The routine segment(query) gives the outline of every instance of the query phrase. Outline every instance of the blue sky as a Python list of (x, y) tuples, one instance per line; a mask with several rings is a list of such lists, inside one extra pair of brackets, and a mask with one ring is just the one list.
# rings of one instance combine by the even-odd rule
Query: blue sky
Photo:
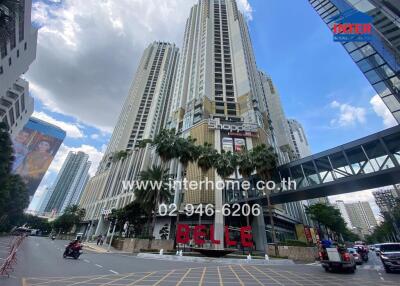
[[(306, 0), (296, 1), (291, 1), (289, 9), (286, 1), (266, 0), (249, 1), (253, 9), (253, 20), (249, 24), (257, 62), (260, 68), (270, 74), (280, 93), (284, 107), (287, 116), (299, 120), (305, 128), (313, 152), (318, 152), (336, 146), (381, 130), (385, 128), (382, 118), (376, 114), (370, 101), (376, 93), (340, 43), (333, 42), (332, 33)], [(345, 104), (352, 107), (365, 109), (365, 121), (356, 120), (340, 124), (337, 118), (340, 113), (340, 108), (335, 107), (334, 101), (341, 105)]]
[[(30, 90), (35, 99), (35, 116), (55, 124), (67, 131), (67, 136), (44, 179), (30, 208), (36, 208), (45, 188), (52, 184), (68, 152), (80, 150), (87, 152), (94, 163), (90, 173), (93, 175), (108, 141), (142, 53), (145, 47), (154, 40), (175, 42), (180, 48), (186, 19), (195, 0), (144, 0), (130, 1), (64, 0), (33, 0), (32, 18), (36, 26), (40, 27), (36, 60), (31, 66), (26, 76), (30, 82)], [(313, 152), (318, 152), (381, 130), (393, 124), (394, 120), (379, 100), (371, 100), (375, 92), (341, 45), (333, 41), (332, 34), (306, 0), (290, 1), (290, 10), (287, 1), (269, 0), (237, 0), (239, 6), (249, 20), (249, 26), (257, 62), (259, 68), (270, 75), (279, 91), (287, 117), (296, 119), (303, 124)], [(371, 194), (364, 192), (362, 197), (371, 201)]]

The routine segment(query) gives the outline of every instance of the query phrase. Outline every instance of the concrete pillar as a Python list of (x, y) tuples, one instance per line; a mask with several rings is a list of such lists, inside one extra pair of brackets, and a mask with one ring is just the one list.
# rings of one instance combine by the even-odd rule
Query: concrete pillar
[(256, 250), (259, 251), (265, 252), (266, 250), (267, 242), (267, 238), (266, 234), (264, 216), (262, 211), (259, 216), (257, 216), (253, 217), (252, 224), (252, 231), (253, 239), (255, 243), (256, 247)]
[(94, 234), (96, 236), (100, 235), (101, 234), (102, 234), (104, 226), (104, 220), (103, 215), (100, 215), (100, 218), (96, 228), (96, 230)]
[[(222, 207), (224, 203), (223, 198), (223, 190), (221, 189), (215, 188), (215, 203), (214, 226), (214, 234), (215, 240), (220, 240), (221, 242), (219, 245), (215, 245), (215, 249), (224, 249), (224, 217), (222, 213)], [(219, 130), (215, 130), (214, 136), (215, 140), (214, 145), (216, 150), (219, 152), (221, 151), (220, 144), (221, 146), (220, 132)], [(216, 173), (216, 177), (215, 182), (222, 181), (222, 180)]]

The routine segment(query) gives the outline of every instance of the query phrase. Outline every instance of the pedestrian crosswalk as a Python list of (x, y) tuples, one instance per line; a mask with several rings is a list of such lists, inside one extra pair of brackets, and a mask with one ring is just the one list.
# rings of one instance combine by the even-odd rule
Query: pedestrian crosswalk
[[(370, 270), (374, 270), (379, 271), (383, 270), (383, 266), (379, 265), (370, 265), (366, 264), (368, 265), (357, 265), (357, 269)], [(309, 263), (305, 265), (312, 266), (318, 266), (322, 265), (318, 262), (313, 262), (315, 263)]]

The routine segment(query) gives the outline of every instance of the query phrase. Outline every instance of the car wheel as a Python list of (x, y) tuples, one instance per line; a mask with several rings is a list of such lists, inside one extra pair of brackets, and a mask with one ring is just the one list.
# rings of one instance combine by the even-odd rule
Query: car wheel
[(355, 267), (351, 268), (349, 268), (348, 272), (351, 273), (355, 273)]
[(392, 272), (390, 268), (389, 267), (385, 267), (386, 274), (387, 273), (391, 273)]

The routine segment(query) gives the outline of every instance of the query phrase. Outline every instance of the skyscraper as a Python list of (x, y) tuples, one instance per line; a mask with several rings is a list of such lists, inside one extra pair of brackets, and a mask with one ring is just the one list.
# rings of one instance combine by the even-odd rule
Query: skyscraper
[(49, 200), (44, 210), (45, 213), (54, 212), (61, 215), (64, 212), (66, 207), (77, 203), (84, 188), (87, 182), (88, 176), (88, 171), (91, 163), (88, 159), (88, 155), (83, 152), (74, 152), (70, 151), (67, 156), (59, 173), (51, 189), (52, 192)]
[(400, 191), (396, 189), (387, 189), (385, 190), (378, 190), (373, 192), (373, 195), (376, 203), (380, 209), (381, 213), (385, 213), (390, 212), (392, 208), (396, 205), (396, 200), (400, 200)]
[(372, 39), (368, 42), (342, 42), (343, 46), (374, 88), (393, 115), (397, 122), (400, 122), (400, 23), (398, 19), (399, 11), (398, 0), (387, 1), (379, 0), (309, 0), (310, 3), (326, 24), (332, 29), (334, 22), (333, 17), (352, 10), (365, 13), (372, 17)]
[(297, 158), (302, 158), (312, 155), (311, 150), (303, 127), (297, 120), (293, 119), (288, 119), (288, 124), (290, 132), (290, 137), (292, 141), (294, 147), (294, 151), (296, 155)]
[(373, 230), (373, 228), (377, 226), (377, 222), (370, 205), (368, 201), (361, 201), (353, 203), (345, 203), (342, 201), (337, 201), (336, 206), (340, 211), (343, 217), (347, 224), (347, 227), (354, 232), (359, 234), (364, 237), (366, 235), (370, 234)]
[(133, 200), (133, 193), (123, 191), (123, 181), (134, 180), (138, 178), (140, 172), (148, 168), (156, 158), (151, 147), (138, 148), (141, 139), (152, 139), (165, 125), (168, 115), (176, 71), (176, 67), (179, 56), (177, 47), (173, 44), (162, 42), (153, 42), (144, 51), (127, 97), (105, 153), (95, 176), (89, 180), (79, 204), (87, 210), (86, 221), (96, 221), (96, 228), (91, 229), (97, 233), (104, 233), (107, 226), (103, 220), (102, 211), (125, 206)]
[[(36, 57), (37, 33), (37, 29), (33, 28), (31, 22), (31, 12), (32, 0), (24, 0), (20, 2), (20, 8), (13, 14), (3, 6), (2, 10), (4, 10), (10, 20), (6, 26), (0, 27), (1, 31), (1, 35), (8, 34), (8, 36), (0, 38), (0, 121), (4, 122), (9, 126), (11, 136), (15, 137), (28, 120), (33, 111), (33, 99), (29, 94), (29, 87), (28, 82), (19, 77), (28, 70), (29, 66)], [(15, 5), (11, 3), (10, 7)]]

